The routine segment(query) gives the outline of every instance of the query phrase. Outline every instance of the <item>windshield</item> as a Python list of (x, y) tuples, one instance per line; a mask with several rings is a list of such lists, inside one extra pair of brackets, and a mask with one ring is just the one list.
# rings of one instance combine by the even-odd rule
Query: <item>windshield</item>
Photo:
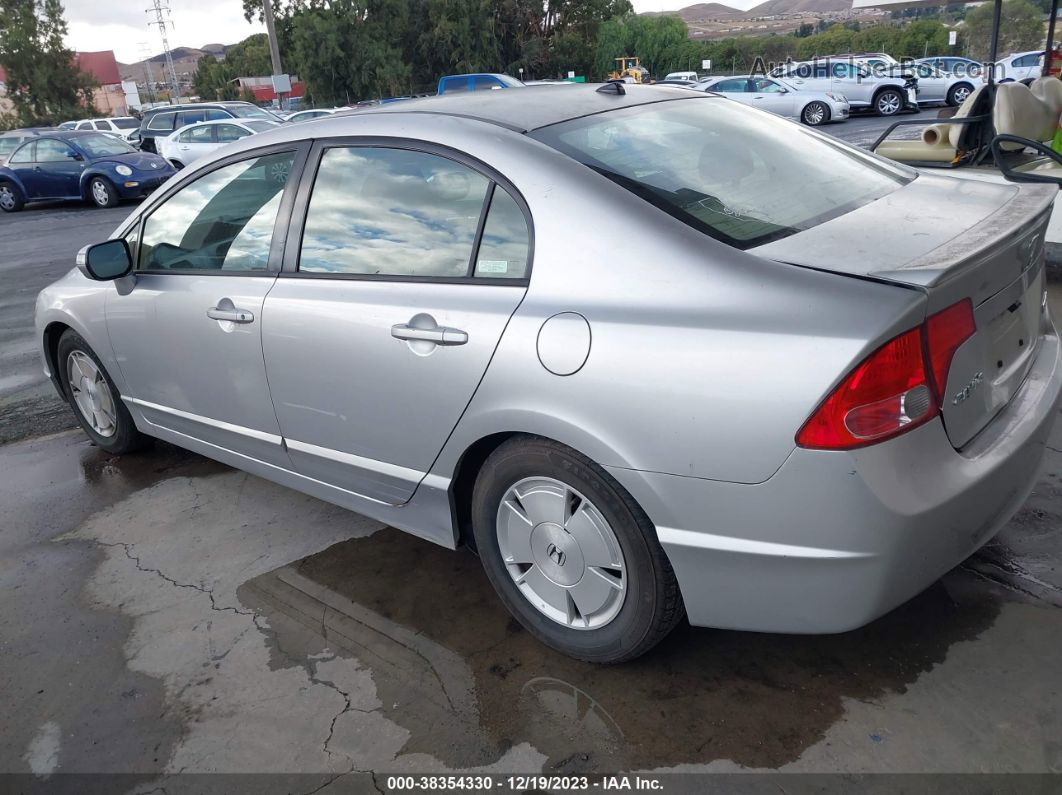
[(280, 122), (279, 118), (265, 110), (252, 105), (233, 105), (224, 107), (237, 118), (248, 118), (263, 119), (271, 121)]
[(279, 126), (276, 122), (261, 120), (252, 120), (254, 121), (245, 122), (244, 126), (256, 132), (262, 132)]
[(866, 153), (725, 98), (694, 95), (687, 99), (658, 102), (599, 114), (546, 127), (530, 135), (594, 169), (641, 198), (696, 229), (737, 248), (746, 249), (808, 229), (886, 195), (915, 178), (911, 170), (887, 164)]
[(110, 120), (118, 129), (132, 129), (140, 126), (139, 120), (133, 117), (122, 117), (120, 118), (114, 118)]
[(136, 153), (136, 149), (122, 139), (112, 135), (100, 134), (78, 136), (75, 140), (76, 144), (94, 158), (125, 154)]

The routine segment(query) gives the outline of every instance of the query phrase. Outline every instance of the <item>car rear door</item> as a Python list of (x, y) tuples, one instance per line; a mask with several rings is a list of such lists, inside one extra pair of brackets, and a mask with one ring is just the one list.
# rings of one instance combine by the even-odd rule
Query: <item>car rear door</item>
[(236, 155), (187, 181), (149, 210), (134, 233), (137, 269), (107, 295), (105, 310), (109, 337), (127, 386), (122, 398), (134, 405), (148, 422), (168, 432), (290, 470), (269, 394), (262, 349), (263, 304), (280, 264), (293, 194), (287, 188), (290, 173), (297, 173), (308, 146), (288, 144)]
[(315, 175), (309, 167), (296, 203), (306, 214), (292, 223), (283, 271), (266, 300), (263, 343), (273, 403), (293, 466), (304, 475), (380, 502), (398, 505), (408, 500), (429, 469), (476, 390), (509, 319), (525, 294), (530, 264), (530, 220), (522, 200), (504, 179), (454, 152), (422, 144), (368, 145), (355, 141), (317, 143), (310, 162), (320, 159)]
[(176, 143), (176, 159), (182, 162), (186, 165), (214, 151), (218, 146), (216, 139), (216, 125), (201, 125), (192, 127), (181, 132)]

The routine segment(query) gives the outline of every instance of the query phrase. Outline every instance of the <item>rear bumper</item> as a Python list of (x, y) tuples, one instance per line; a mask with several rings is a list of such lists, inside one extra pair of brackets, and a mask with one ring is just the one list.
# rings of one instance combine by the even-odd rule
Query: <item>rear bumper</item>
[(940, 419), (886, 443), (852, 452), (795, 450), (773, 477), (760, 484), (746, 485), (612, 468), (610, 472), (632, 493), (655, 523), (662, 544), (677, 575), (691, 624), (768, 632), (835, 633), (862, 626), (918, 593), (987, 542), (1023, 504), (1035, 483), (1062, 390), (1062, 361), (1058, 336), (1052, 329), (1043, 336), (1037, 359), (1022, 388), (998, 417), (960, 453), (951, 446)]

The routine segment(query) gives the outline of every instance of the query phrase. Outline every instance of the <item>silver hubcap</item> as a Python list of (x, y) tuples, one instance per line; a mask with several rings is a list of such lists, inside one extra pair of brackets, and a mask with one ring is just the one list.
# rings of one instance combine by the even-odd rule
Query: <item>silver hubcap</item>
[(15, 196), (8, 186), (0, 186), (0, 207), (7, 209), (12, 209), (15, 205)]
[(509, 574), (528, 602), (553, 621), (574, 629), (595, 629), (612, 622), (622, 606), (627, 588), (627, 576), (621, 547), (609, 524), (595, 506), (576, 490), (556, 479), (544, 477), (522, 479), (507, 490), (499, 506), (496, 531), (500, 551)]
[(111, 201), (105, 185), (98, 180), (92, 183), (92, 195), (97, 204), (105, 205)]
[(824, 117), (824, 112), (822, 107), (818, 105), (811, 105), (805, 112), (806, 121), (811, 124), (817, 124), (821, 123)]
[(971, 93), (969, 89), (965, 88), (957, 88), (954, 93), (954, 97), (956, 104), (960, 104), (966, 100)]
[(113, 436), (116, 432), (116, 412), (110, 389), (102, 373), (93, 360), (81, 351), (72, 351), (67, 359), (67, 374), (75, 404), (83, 418), (97, 434), (103, 437)]
[(885, 115), (891, 115), (897, 112), (900, 108), (900, 99), (897, 94), (890, 93), (880, 96), (878, 103), (878, 108), (881, 113)]

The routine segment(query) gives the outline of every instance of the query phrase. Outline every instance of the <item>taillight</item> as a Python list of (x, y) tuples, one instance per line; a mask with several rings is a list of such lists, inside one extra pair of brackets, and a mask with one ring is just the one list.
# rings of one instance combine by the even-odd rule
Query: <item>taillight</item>
[(976, 331), (970, 299), (966, 299), (926, 319), (923, 325), (903, 333), (886, 343), (855, 367), (852, 371), (819, 406), (797, 434), (796, 443), (805, 448), (837, 450), (857, 448), (889, 439), (927, 422), (939, 414), (941, 398), (952, 358), (957, 348)]

